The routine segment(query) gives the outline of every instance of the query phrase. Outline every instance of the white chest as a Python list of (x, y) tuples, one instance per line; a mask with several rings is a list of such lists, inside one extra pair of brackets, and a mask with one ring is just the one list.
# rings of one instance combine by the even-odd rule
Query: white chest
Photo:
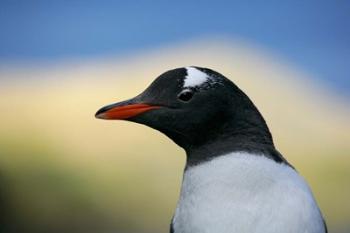
[(175, 233), (246, 233), (255, 233), (291, 232), (320, 233), (324, 232), (323, 221), (317, 205), (310, 190), (304, 180), (290, 167), (275, 162), (262, 156), (252, 155), (244, 153), (232, 153), (188, 169), (185, 173), (180, 197), (173, 221)]

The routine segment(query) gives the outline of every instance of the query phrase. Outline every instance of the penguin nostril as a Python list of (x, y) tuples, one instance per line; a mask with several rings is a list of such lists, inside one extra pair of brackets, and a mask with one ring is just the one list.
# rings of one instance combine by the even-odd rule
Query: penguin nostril
[(189, 90), (185, 90), (183, 91), (178, 95), (178, 99), (180, 99), (182, 101), (187, 102), (192, 98), (194, 94), (193, 91)]

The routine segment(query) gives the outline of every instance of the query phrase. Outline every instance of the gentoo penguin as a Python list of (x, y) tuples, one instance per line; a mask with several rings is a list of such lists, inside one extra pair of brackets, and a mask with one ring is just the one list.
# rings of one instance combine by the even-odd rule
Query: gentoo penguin
[(177, 233), (321, 233), (327, 232), (326, 226), (319, 208), (307, 183), (276, 149), (270, 132), (264, 119), (247, 95), (232, 82), (221, 74), (210, 69), (192, 66), (168, 71), (159, 76), (144, 92), (131, 99), (103, 107), (96, 114), (96, 118), (107, 119), (122, 119), (146, 125), (162, 132), (185, 150), (187, 157), (180, 196), (175, 213), (171, 222), (170, 232)]

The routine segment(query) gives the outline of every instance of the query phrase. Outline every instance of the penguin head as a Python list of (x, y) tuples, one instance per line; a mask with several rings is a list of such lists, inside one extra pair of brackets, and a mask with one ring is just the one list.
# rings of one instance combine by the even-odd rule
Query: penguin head
[(200, 146), (229, 136), (235, 133), (240, 132), (246, 124), (248, 128), (257, 121), (263, 121), (263, 125), (267, 128), (263, 119), (254, 105), (244, 93), (231, 81), (219, 73), (210, 69), (192, 66), (170, 70), (157, 77), (145, 91), (131, 99), (106, 106), (97, 111), (95, 116), (100, 119), (117, 120), (126, 120), (146, 125), (163, 133), (187, 151)]

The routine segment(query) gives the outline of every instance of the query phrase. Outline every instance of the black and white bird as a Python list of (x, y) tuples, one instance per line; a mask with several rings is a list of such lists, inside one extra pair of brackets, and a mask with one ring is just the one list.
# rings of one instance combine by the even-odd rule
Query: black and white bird
[(247, 95), (232, 82), (219, 73), (207, 68), (191, 66), (168, 71), (159, 76), (144, 92), (134, 98), (101, 108), (96, 114), (96, 118), (107, 119), (122, 119), (146, 125), (160, 131), (166, 135), (186, 151), (187, 157), (180, 196), (175, 213), (171, 222), (170, 232), (179, 233), (321, 233), (327, 232), (326, 226), (319, 208), (307, 183), (276, 149), (270, 132), (263, 117)]

